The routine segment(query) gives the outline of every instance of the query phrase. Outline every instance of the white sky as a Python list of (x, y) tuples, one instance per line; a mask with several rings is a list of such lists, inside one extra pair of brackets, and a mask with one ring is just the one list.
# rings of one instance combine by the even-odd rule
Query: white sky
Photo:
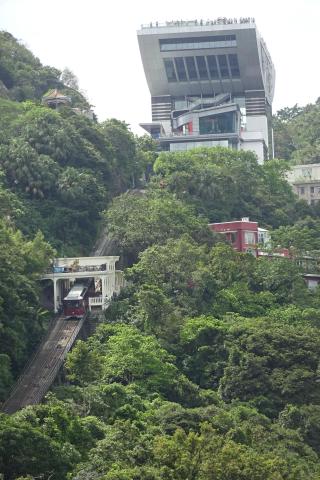
[(266, 42), (276, 69), (276, 87), (273, 107), (274, 111), (286, 106), (301, 105), (315, 101), (320, 95), (319, 82), (320, 78), (319, 43), (320, 0), (199, 0), (188, 3), (184, 0), (27, 0), (0, 0), (0, 30), (7, 30), (20, 40), (45, 64), (61, 69), (67, 66), (77, 75), (81, 89), (86, 91), (100, 121), (113, 117), (127, 121), (135, 133), (143, 133), (137, 123), (151, 121), (150, 97), (141, 62), (136, 33), (142, 23), (171, 20), (212, 19), (222, 16), (231, 17), (255, 17), (258, 28)]

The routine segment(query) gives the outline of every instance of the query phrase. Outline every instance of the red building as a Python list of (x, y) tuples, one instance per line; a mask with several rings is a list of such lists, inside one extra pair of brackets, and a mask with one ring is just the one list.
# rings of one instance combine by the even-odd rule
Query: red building
[(258, 223), (249, 220), (249, 218), (245, 217), (238, 221), (235, 221), (209, 224), (209, 228), (214, 231), (218, 233), (223, 234), (227, 242), (229, 242), (237, 251), (251, 253), (256, 256), (258, 255), (258, 251), (257, 246), (259, 242), (258, 231)]

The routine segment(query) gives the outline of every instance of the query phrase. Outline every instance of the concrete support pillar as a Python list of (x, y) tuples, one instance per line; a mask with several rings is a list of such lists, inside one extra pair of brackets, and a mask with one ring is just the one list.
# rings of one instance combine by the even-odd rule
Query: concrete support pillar
[(102, 289), (102, 301), (103, 299), (102, 309), (105, 309), (105, 302), (107, 295), (107, 289), (106, 276), (102, 276), (104, 277), (101, 277)]
[(57, 286), (58, 288), (57, 282), (58, 284), (58, 279), (53, 278), (55, 279), (53, 279), (54, 295), (54, 312), (57, 313), (58, 311), (59, 306), (58, 301), (59, 294), (58, 290)]

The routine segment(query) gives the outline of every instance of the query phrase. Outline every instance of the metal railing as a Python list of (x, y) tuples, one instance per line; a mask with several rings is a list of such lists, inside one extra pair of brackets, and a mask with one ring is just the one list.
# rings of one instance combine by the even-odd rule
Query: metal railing
[(255, 18), (251, 17), (229, 18), (225, 17), (219, 17), (213, 20), (194, 19), (196, 20), (177, 20), (162, 22), (151, 22), (148, 24), (141, 24), (141, 29), (171, 27), (177, 27), (200, 26), (219, 25), (242, 24), (255, 24)]
[(101, 305), (103, 304), (103, 300), (102, 296), (97, 296), (99, 297), (89, 297), (89, 306), (94, 305)]

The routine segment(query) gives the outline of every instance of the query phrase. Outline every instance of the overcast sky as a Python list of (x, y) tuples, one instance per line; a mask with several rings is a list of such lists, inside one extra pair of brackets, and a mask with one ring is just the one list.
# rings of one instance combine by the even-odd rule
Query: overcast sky
[(214, 19), (220, 16), (233, 17), (255, 17), (258, 29), (266, 42), (276, 69), (276, 85), (273, 111), (297, 103), (301, 106), (314, 101), (320, 96), (319, 28), (320, 10), (320, 0), (231, 0), (197, 0), (189, 3), (185, 0), (53, 0), (0, 0), (0, 30), (7, 30), (24, 43), (43, 63), (61, 69), (67, 66), (77, 75), (81, 88), (85, 90), (100, 120), (113, 117), (127, 121), (135, 133), (144, 133), (137, 124), (151, 120), (150, 97), (141, 62), (136, 33), (142, 23), (171, 20)]

